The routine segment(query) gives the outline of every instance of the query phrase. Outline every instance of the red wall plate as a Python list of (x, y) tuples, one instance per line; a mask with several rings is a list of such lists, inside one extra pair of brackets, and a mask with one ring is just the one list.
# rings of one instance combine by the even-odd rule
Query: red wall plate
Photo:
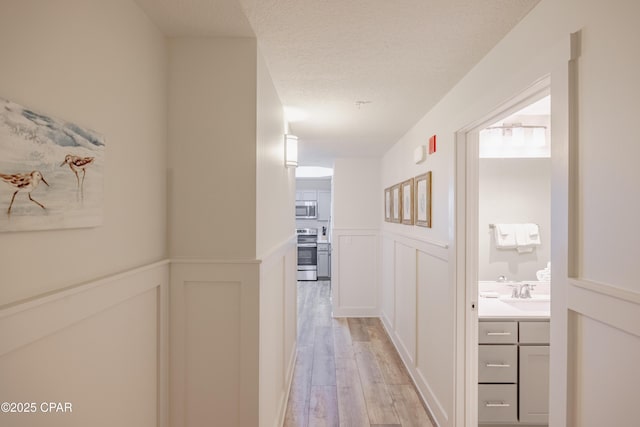
[(429, 138), (429, 154), (432, 154), (436, 152), (436, 135), (433, 135), (433, 136)]

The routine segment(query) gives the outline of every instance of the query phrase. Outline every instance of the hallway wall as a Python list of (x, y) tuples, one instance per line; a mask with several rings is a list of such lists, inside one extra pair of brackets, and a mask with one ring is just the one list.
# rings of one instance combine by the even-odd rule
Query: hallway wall
[(295, 171), (284, 167), (284, 123), (282, 105), (254, 38), (176, 38), (169, 41), (169, 112), (170, 178), (169, 207), (171, 270), (171, 424), (188, 427), (206, 424), (245, 427), (273, 427), (282, 419), (295, 352), (295, 284), (296, 252), (294, 228)]
[(379, 312), (378, 291), (379, 223), (383, 213), (382, 196), (376, 189), (380, 179), (380, 161), (376, 158), (342, 158), (335, 160), (332, 184), (333, 188), (333, 219), (331, 267), (333, 312), (334, 316), (377, 316)]
[[(167, 349), (166, 306), (168, 266), (161, 261), (166, 255), (166, 139), (167, 101), (166, 72), (167, 60), (165, 38), (133, 1), (61, 0), (53, 1), (3, 0), (0, 15), (0, 97), (101, 132), (106, 138), (103, 224), (94, 228), (2, 233), (0, 239), (0, 401), (37, 402), (37, 414), (0, 414), (0, 424), (15, 426), (109, 426), (154, 427), (166, 425), (166, 375)], [(71, 402), (73, 412), (62, 414), (42, 413), (41, 402)], [(0, 190), (0, 198), (10, 196), (5, 185)]]
[[(411, 320), (418, 326), (417, 343), (431, 335), (430, 348), (439, 348), (429, 362), (444, 368), (426, 373), (407, 351), (403, 355), (413, 375), (425, 379), (417, 382), (440, 426), (458, 425), (465, 413), (459, 384), (449, 363), (462, 355), (463, 349), (446, 337), (455, 336), (459, 324), (455, 317), (437, 315), (440, 307), (447, 313), (456, 313), (456, 304), (455, 225), (456, 199), (455, 189), (456, 163), (455, 132), (475, 122), (488, 119), (487, 114), (546, 75), (551, 75), (552, 129), (552, 260), (551, 403), (550, 426), (557, 426), (633, 425), (635, 416), (617, 395), (633, 395), (640, 380), (636, 372), (604, 377), (597, 374), (618, 364), (616, 355), (631, 353), (638, 357), (640, 284), (634, 272), (634, 262), (640, 255), (637, 244), (638, 228), (632, 213), (640, 209), (635, 187), (640, 172), (635, 164), (640, 148), (629, 135), (636, 134), (633, 117), (639, 114), (640, 87), (631, 70), (640, 67), (640, 55), (634, 42), (640, 38), (640, 31), (633, 21), (640, 11), (640, 4), (623, 0), (609, 2), (566, 0), (542, 0), (480, 63), (386, 153), (383, 160), (380, 195), (385, 187), (425, 171), (433, 170), (433, 229), (383, 223), (383, 270), (382, 299), (383, 315), (400, 349), (400, 336), (413, 336), (401, 331), (390, 315), (412, 311), (409, 301), (421, 301), (420, 288), (431, 294), (420, 311)], [(412, 266), (419, 247), (448, 249), (441, 269), (425, 269), (422, 278), (397, 274), (403, 266)], [(438, 151), (420, 166), (412, 163), (414, 149), (435, 133), (438, 137)], [(575, 61), (577, 99), (570, 99), (569, 60)], [(611, 342), (607, 353), (592, 357), (590, 351), (595, 342)], [(570, 33), (581, 30), (580, 45), (570, 43)], [(569, 105), (576, 106), (575, 129), (569, 119)], [(408, 291), (413, 296), (402, 301), (397, 296)], [(569, 149), (569, 141), (580, 147)], [(606, 422), (600, 417), (608, 413)]]
[(247, 38), (175, 38), (169, 40), (169, 222), (169, 251), (171, 257), (203, 257), (223, 259), (253, 259), (256, 255), (256, 72), (256, 40)]
[(295, 233), (295, 168), (284, 168), (284, 110), (263, 57), (258, 48), (257, 55), (257, 136), (257, 166), (256, 251), (260, 264), (260, 275), (259, 342), (259, 422), (261, 427), (276, 427), (282, 424), (296, 353), (296, 336), (297, 304), (296, 297), (297, 241)]
[[(2, 61), (0, 72), (0, 96), (59, 118), (69, 120), (102, 133), (106, 140), (106, 170), (104, 182), (104, 213), (102, 226), (92, 228), (10, 233), (3, 233), (0, 254), (2, 277), (0, 284), (0, 305), (10, 303), (81, 283), (162, 259), (166, 254), (166, 94), (166, 54), (164, 37), (131, 0), (116, 0), (112, 2), (69, 0), (52, 2), (9, 0), (3, 2), (0, 17), (0, 54)], [(0, 197), (10, 197), (7, 186), (0, 187)]]

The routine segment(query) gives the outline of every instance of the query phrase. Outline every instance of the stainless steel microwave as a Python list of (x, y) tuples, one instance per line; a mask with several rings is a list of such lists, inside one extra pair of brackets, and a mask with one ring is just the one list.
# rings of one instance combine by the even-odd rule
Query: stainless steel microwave
[(317, 219), (317, 201), (296, 201), (296, 219)]

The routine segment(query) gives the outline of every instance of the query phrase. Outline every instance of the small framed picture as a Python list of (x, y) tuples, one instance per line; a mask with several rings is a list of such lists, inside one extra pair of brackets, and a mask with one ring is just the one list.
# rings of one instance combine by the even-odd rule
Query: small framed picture
[(402, 207), (401, 192), (401, 188), (400, 184), (395, 184), (391, 189), (391, 200), (392, 198), (391, 214), (392, 222), (397, 223), (401, 223)]
[(432, 202), (431, 192), (432, 182), (432, 173), (431, 171), (415, 177), (415, 225), (431, 228), (432, 226), (431, 216)]
[(414, 179), (412, 178), (401, 183), (402, 209), (402, 223), (408, 225), (414, 225)]
[(392, 218), (392, 207), (391, 192), (391, 188), (386, 188), (384, 191), (384, 199), (385, 217), (385, 221), (387, 222), (391, 222)]

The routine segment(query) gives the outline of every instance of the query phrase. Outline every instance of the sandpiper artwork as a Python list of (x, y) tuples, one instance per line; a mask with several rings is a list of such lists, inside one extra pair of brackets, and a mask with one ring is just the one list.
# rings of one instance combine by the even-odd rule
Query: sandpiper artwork
[(17, 231), (88, 227), (99, 226), (102, 222), (103, 177), (105, 145), (105, 138), (98, 133), (69, 122), (51, 117), (7, 100), (0, 99), (0, 231)]

